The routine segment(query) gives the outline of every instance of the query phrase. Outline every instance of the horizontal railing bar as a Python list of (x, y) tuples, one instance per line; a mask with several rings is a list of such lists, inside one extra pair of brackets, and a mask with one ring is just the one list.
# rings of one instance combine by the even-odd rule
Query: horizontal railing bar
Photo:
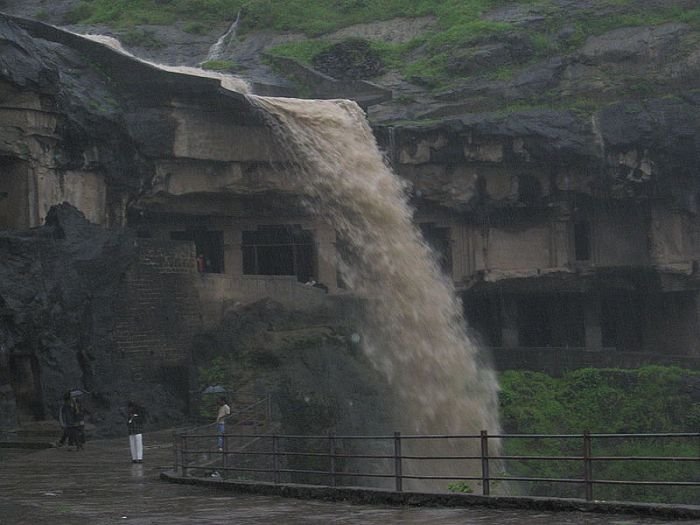
[(590, 456), (592, 461), (658, 461), (665, 462), (663, 461), (680, 462), (700, 462), (700, 456), (696, 457), (691, 457), (683, 456), (679, 457), (671, 456), (641, 456), (637, 457), (633, 456)]
[[(255, 468), (243, 467), (215, 467), (215, 471), (234, 471), (247, 472), (270, 473), (276, 472), (272, 469)], [(191, 469), (195, 470), (199, 467), (187, 467)], [(203, 466), (198, 468), (204, 468)]]
[(553, 460), (574, 461), (581, 461), (584, 459), (583, 456), (504, 456), (495, 456), (489, 456), (489, 460), (510, 460), (514, 461), (523, 460), (544, 460), (549, 461)]
[(541, 478), (519, 477), (506, 477), (492, 476), (488, 479), (491, 481), (510, 481), (533, 482), (544, 482), (567, 483), (584, 483), (584, 479), (572, 478)]
[(691, 433), (644, 433), (640, 434), (626, 433), (612, 433), (608, 434), (604, 433), (590, 433), (591, 438), (648, 438), (667, 437), (671, 438), (700, 437), (700, 432), (693, 432)]
[[(385, 460), (394, 459), (394, 455), (348, 454), (330, 454), (325, 452), (267, 451), (240, 451), (230, 450), (226, 452), (217, 451), (212, 449), (188, 449), (182, 451), (186, 454), (220, 454), (232, 456), (259, 456), (264, 455), (275, 456), (309, 457), (353, 459), (376, 459)], [(674, 462), (700, 462), (700, 457), (650, 456), (591, 456), (589, 460), (598, 462), (609, 461), (643, 461)], [(489, 460), (526, 461), (583, 461), (583, 456), (495, 456), (489, 456)], [(480, 460), (481, 456), (428, 456), (402, 455), (402, 459), (419, 461), (426, 460)]]
[(393, 474), (364, 473), (344, 472), (336, 472), (331, 474), (327, 472), (326, 474), (330, 476), (334, 476), (338, 477), (342, 476), (353, 477), (363, 477), (384, 478), (393, 478), (397, 477)]
[(433, 476), (425, 475), (413, 475), (405, 474), (401, 476), (401, 479), (424, 480), (441, 480), (468, 481), (472, 481), (481, 480), (481, 477), (473, 477), (457, 475), (447, 476), (449, 475), (437, 475)]
[(627, 485), (656, 486), (675, 486), (696, 487), (700, 487), (700, 481), (644, 481), (636, 480), (638, 481), (631, 480), (627, 481), (619, 480), (593, 480), (592, 482), (596, 484), (607, 485)]
[(328, 476), (331, 475), (328, 471), (309, 470), (297, 469), (277, 469), (279, 470), (276, 472), (283, 473), (309, 474)]
[[(434, 456), (412, 455), (402, 455), (400, 458), (410, 460), (478, 460), (482, 459), (481, 456)], [(495, 456), (493, 457), (490, 456), (489, 459), (496, 459)]]
[[(590, 434), (590, 438), (656, 438), (660, 437), (675, 438), (691, 438), (700, 437), (700, 433), (649, 433), (647, 434)], [(584, 434), (488, 434), (487, 439), (505, 439), (509, 438), (520, 439), (558, 439), (563, 438), (578, 439), (583, 438)], [(319, 440), (328, 439), (329, 435), (278, 435), (266, 433), (264, 434), (223, 434), (227, 436), (236, 437), (252, 436), (271, 438), (275, 436), (279, 439), (298, 439)], [(400, 439), (412, 440), (435, 439), (481, 439), (480, 435), (402, 435)], [(394, 435), (380, 435), (352, 436), (334, 435), (335, 440), (394, 440)], [(204, 438), (216, 437), (220, 434), (191, 434), (186, 432), (177, 434), (177, 436), (191, 438), (199, 437)], [(204, 426), (212, 426), (217, 423), (212, 423)]]

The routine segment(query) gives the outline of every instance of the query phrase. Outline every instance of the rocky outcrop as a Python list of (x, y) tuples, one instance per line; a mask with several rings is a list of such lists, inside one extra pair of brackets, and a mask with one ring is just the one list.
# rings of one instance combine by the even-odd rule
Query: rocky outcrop
[[(130, 233), (102, 230), (62, 207), (48, 213), (51, 205), (67, 200), (79, 206), (93, 222), (109, 225), (138, 225), (148, 213), (232, 218), (301, 216), (297, 186), (281, 173), (291, 162), (273, 140), (263, 119), (242, 94), (222, 88), (220, 79), (166, 71), (98, 43), (47, 25), (0, 15), (0, 186), (0, 192), (16, 191), (29, 196), (25, 223), (8, 225), (24, 232), (3, 234), (0, 276), (0, 326), (4, 333), (0, 356), (7, 363), (24, 355), (41, 370), (42, 391), (34, 394), (49, 416), (64, 389), (79, 385), (97, 393), (105, 428), (116, 429), (120, 397), (127, 391), (175, 409), (165, 417), (177, 418), (177, 396), (159, 382), (145, 384), (114, 356), (116, 345), (107, 320), (115, 316), (114, 292), (122, 275), (137, 258)], [(377, 88), (370, 112), (379, 141), (399, 174), (406, 180), (419, 213), (432, 213), (430, 220), (450, 215), (451, 226), (467, 217), (487, 241), (489, 212), (506, 210), (511, 216), (540, 213), (551, 231), (535, 227), (537, 240), (559, 239), (545, 262), (521, 266), (496, 265), (489, 278), (496, 281), (502, 268), (526, 279), (543, 269), (562, 273), (567, 241), (565, 226), (575, 208), (572, 201), (663, 201), (667, 208), (697, 214), (700, 164), (700, 101), (696, 75), (698, 64), (693, 32), (680, 23), (668, 27), (596, 36), (577, 51), (524, 65), (511, 79), (470, 78), (449, 91), (389, 102), (386, 90)], [(508, 66), (532, 55), (526, 39), (520, 36), (503, 43), (482, 40), (459, 67), (477, 69), (482, 62), (496, 60)], [(654, 86), (687, 86), (663, 95), (619, 96), (629, 87), (630, 67), (655, 69)], [(307, 367), (297, 373), (306, 383), (329, 370), (324, 359), (337, 347), (330, 343), (300, 357)], [(331, 93), (354, 84), (320, 76), (298, 65), (293, 65)], [(465, 286), (493, 267), (466, 264), (454, 276)], [(239, 313), (226, 319), (233, 325), (251, 315), (261, 327), (271, 319), (261, 313)], [(333, 377), (361, 375), (352, 359), (332, 371)], [(10, 378), (0, 376), (0, 405), (11, 406)], [(601, 96), (593, 104), (573, 107), (568, 102), (590, 93)], [(675, 239), (657, 236), (655, 251), (673, 251)], [(633, 36), (623, 59), (617, 57), (614, 42)], [(291, 409), (307, 401), (279, 390)], [(522, 225), (506, 225), (498, 234), (509, 240)], [(551, 97), (568, 103), (541, 107), (531, 102)], [(285, 384), (283, 370), (269, 375), (269, 384)], [(464, 246), (463, 260), (477, 256), (478, 249)], [(523, 104), (499, 112), (498, 105), (518, 102)], [(225, 241), (230, 251), (240, 241), (229, 237)], [(407, 86), (403, 80), (396, 80), (397, 94)], [(530, 255), (544, 251), (534, 244)], [(162, 302), (148, 303), (158, 312)], [(260, 329), (261, 338), (273, 331)]]
[[(555, 198), (558, 192), (575, 191), (603, 198), (627, 198), (632, 196), (650, 198), (671, 197), (681, 207), (695, 207), (692, 196), (698, 185), (695, 175), (700, 168), (700, 107), (697, 94), (689, 93), (682, 97), (667, 97), (636, 101), (622, 101), (608, 106), (588, 117), (566, 110), (531, 110), (509, 115), (473, 114), (435, 124), (378, 128), (380, 140), (387, 148), (394, 148), (395, 168), (407, 178), (415, 182), (423, 198), (436, 201), (444, 206), (468, 209), (478, 203), (478, 194), (495, 204), (517, 201), (517, 189), (509, 183), (505, 193), (489, 189), (489, 180), (495, 180), (499, 171), (511, 179), (518, 173), (537, 169), (543, 198)], [(471, 166), (472, 175), (460, 176), (454, 167)], [(445, 193), (444, 186), (457, 184), (462, 188), (457, 192)]]
[[(0, 266), (0, 303), (3, 307), (0, 325), (0, 357), (3, 373), (0, 377), (0, 388), (9, 414), (19, 410), (20, 421), (29, 418), (56, 419), (64, 392), (79, 388), (90, 393), (86, 402), (91, 412), (89, 422), (94, 423), (99, 434), (107, 435), (122, 431), (125, 396), (145, 400), (150, 407), (159, 406), (150, 419), (156, 425), (167, 424), (180, 418), (183, 412), (182, 395), (161, 384), (136, 380), (131, 372), (132, 363), (119, 357), (114, 344), (114, 321), (117, 317), (123, 277), (137, 257), (133, 236), (123, 231), (111, 231), (89, 223), (79, 211), (67, 204), (51, 208), (44, 227), (24, 232), (0, 232), (0, 248), (3, 262)], [(14, 428), (18, 420), (7, 417), (2, 429)]]

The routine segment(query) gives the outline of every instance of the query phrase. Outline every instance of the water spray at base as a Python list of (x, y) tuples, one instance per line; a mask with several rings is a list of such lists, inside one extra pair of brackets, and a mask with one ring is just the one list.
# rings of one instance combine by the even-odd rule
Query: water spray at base
[[(479, 363), (476, 346), (467, 335), (460, 302), (456, 296), (451, 281), (441, 273), (437, 260), (412, 223), (412, 210), (408, 204), (404, 183), (386, 166), (363, 112), (354, 102), (343, 100), (307, 100), (250, 96), (249, 100), (263, 110), (279, 142), (290, 154), (298, 171), (300, 184), (319, 212), (331, 222), (347, 250), (338, 263), (344, 279), (354, 291), (367, 299), (367, 322), (363, 329), (364, 348), (375, 367), (383, 373), (401, 400), (395, 421), (402, 432), (413, 434), (477, 434), (482, 430), (498, 433), (497, 381), (493, 372)], [(478, 440), (456, 443), (458, 455), (478, 455)], [(454, 462), (433, 463), (428, 469), (433, 473), (454, 469)], [(476, 462), (463, 466), (473, 473), (479, 470)], [(433, 484), (414, 484), (414, 488), (430, 488)], [(423, 469), (417, 465), (410, 469), (419, 474)], [(444, 449), (435, 452), (444, 455), (450, 452)]]

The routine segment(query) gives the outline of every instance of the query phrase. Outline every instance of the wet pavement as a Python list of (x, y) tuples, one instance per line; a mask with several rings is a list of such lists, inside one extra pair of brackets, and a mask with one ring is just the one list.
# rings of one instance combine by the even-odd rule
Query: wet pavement
[[(166, 483), (159, 479), (160, 472), (172, 463), (173, 453), (168, 434), (145, 435), (144, 464), (131, 464), (127, 439), (88, 442), (85, 451), (78, 452), (61, 449), (50, 449), (26, 454), (4, 455), (0, 461), (0, 525), (29, 524), (41, 525), (48, 524), (90, 525), (115, 524), (161, 525), (182, 524), (276, 524), (280, 525), (323, 524), (356, 525), (413, 524), (463, 524), (496, 525), (523, 524), (626, 525), (630, 524), (659, 525), (679, 522), (629, 516), (472, 508), (454, 509), (370, 506), (288, 499), (276, 497), (244, 495), (202, 487)], [(686, 524), (700, 524), (700, 520), (680, 522)]]

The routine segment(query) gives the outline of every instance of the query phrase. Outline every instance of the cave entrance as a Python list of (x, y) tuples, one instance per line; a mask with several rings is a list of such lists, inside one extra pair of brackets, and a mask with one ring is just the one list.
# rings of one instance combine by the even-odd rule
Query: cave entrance
[(19, 423), (26, 421), (30, 421), (43, 419), (44, 413), (42, 400), (39, 367), (36, 357), (32, 355), (12, 355), (9, 360), (10, 380), (15, 397), (17, 410), (17, 416)]
[(0, 157), (0, 229), (21, 229), (30, 227), (29, 214), (29, 204), (28, 169), (25, 162), (6, 157)]
[(465, 296), (463, 299), (463, 305), (464, 315), (469, 327), (477, 333), (479, 339), (485, 346), (494, 347), (501, 346), (501, 325), (502, 323), (499, 309), (500, 303), (488, 296), (476, 296)]
[(256, 231), (242, 231), (243, 275), (281, 275), (296, 276), (298, 281), (306, 282), (315, 275), (315, 252), (312, 232), (301, 228), (297, 223), (293, 225), (260, 225)]
[(223, 231), (195, 230), (189, 230), (187, 231), (178, 231), (170, 232), (170, 239), (178, 241), (189, 241), (194, 242), (196, 253), (198, 270), (203, 273), (224, 273), (224, 256)]
[(432, 249), (437, 256), (438, 261), (443, 272), (448, 275), (452, 275), (452, 257), (450, 239), (450, 229), (447, 227), (440, 227), (432, 223), (420, 223), (420, 229), (424, 239)]
[(603, 296), (601, 302), (601, 321), (602, 343), (604, 347), (615, 347), (625, 351), (638, 351), (642, 346), (642, 334), (644, 330), (644, 324), (643, 313), (640, 305), (643, 304), (643, 298), (638, 294), (629, 292)]
[(518, 329), (520, 346), (529, 347), (585, 347), (584, 313), (582, 296), (574, 294), (557, 294), (555, 295), (522, 297), (518, 299)]

